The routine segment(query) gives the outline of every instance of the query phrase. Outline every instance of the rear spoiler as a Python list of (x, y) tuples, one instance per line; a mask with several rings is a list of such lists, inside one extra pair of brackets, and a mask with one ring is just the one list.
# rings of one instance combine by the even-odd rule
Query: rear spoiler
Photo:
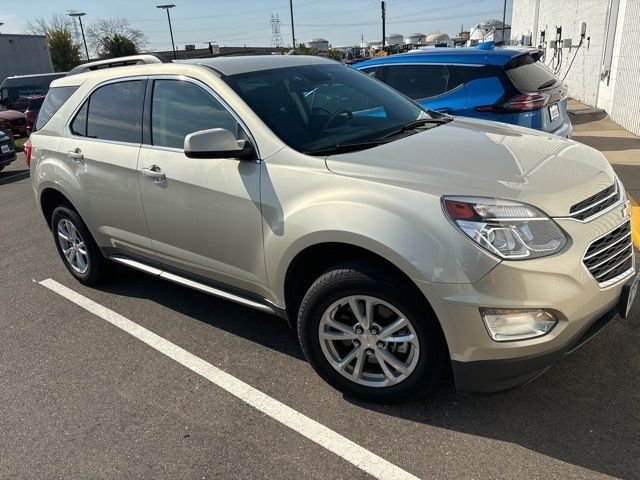
[(76, 66), (68, 72), (67, 76), (103, 69), (125, 66), (147, 64), (169, 63), (173, 62), (166, 57), (155, 54), (141, 54), (131, 56), (121, 57), (95, 61)]

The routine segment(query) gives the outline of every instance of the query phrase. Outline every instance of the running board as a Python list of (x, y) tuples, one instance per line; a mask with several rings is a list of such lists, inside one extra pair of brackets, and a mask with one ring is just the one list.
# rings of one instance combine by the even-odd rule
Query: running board
[(181, 285), (227, 300), (258, 310), (268, 313), (277, 314), (275, 309), (267, 305), (202, 283), (150, 266), (146, 264), (126, 257), (118, 256), (113, 256), (109, 259), (127, 266)]

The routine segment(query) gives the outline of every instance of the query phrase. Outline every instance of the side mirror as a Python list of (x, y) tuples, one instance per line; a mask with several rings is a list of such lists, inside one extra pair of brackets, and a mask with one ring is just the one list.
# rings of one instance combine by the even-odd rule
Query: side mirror
[(186, 156), (190, 158), (235, 158), (243, 160), (252, 159), (254, 151), (252, 146), (248, 141), (242, 140), (236, 140), (235, 136), (228, 130), (220, 128), (214, 128), (195, 132), (186, 136), (184, 142), (184, 151)]

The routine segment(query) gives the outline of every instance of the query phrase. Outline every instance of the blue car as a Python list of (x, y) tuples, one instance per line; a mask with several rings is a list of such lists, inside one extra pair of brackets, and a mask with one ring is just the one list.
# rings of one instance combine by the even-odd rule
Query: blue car
[(429, 109), (445, 113), (503, 122), (536, 129), (566, 137), (570, 136), (572, 127), (567, 111), (567, 88), (540, 59), (542, 52), (536, 49), (478, 47), (472, 48), (435, 48), (385, 57), (381, 57), (358, 63), (354, 67), (386, 83)]

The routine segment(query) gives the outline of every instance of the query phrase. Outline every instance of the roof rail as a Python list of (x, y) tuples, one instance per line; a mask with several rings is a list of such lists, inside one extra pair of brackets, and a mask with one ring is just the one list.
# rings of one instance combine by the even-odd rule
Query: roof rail
[(145, 64), (171, 63), (171, 60), (166, 57), (156, 54), (141, 54), (130, 56), (106, 59), (90, 62), (76, 66), (68, 72), (67, 76), (103, 69), (125, 66)]

